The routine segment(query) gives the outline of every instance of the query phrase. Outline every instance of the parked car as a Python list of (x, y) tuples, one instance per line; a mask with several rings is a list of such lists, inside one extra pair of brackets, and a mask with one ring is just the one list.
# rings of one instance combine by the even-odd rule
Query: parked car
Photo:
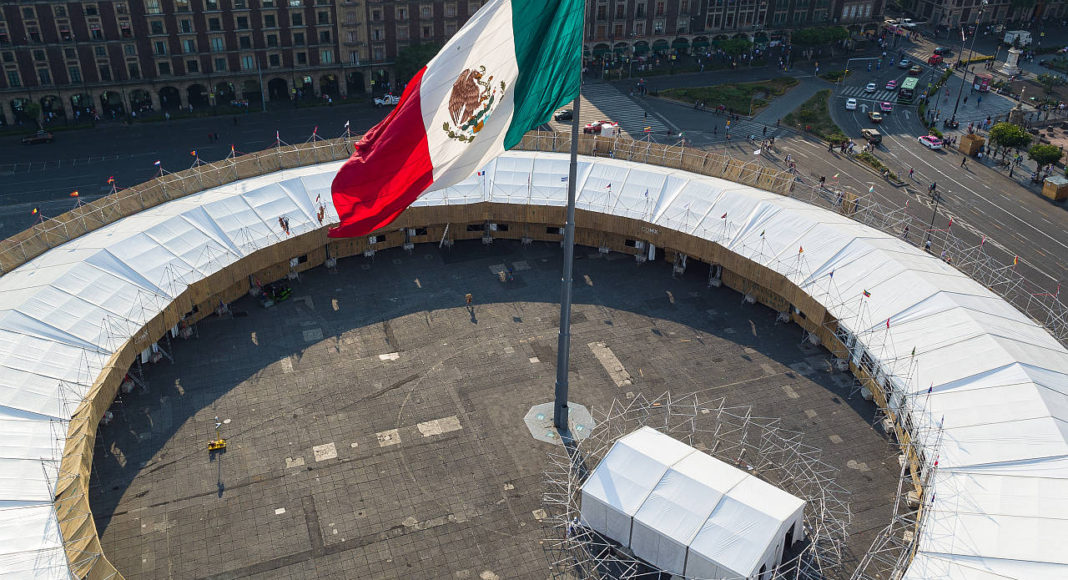
[(35, 134), (26, 136), (22, 138), (21, 143), (29, 145), (43, 143), (49, 143), (53, 142), (54, 138), (53, 134), (43, 130), (38, 130)]
[(877, 144), (881, 142), (882, 137), (880, 133), (875, 129), (869, 128), (863, 128), (861, 132), (862, 137), (866, 139), (869, 143), (873, 144)]
[(573, 110), (569, 109), (565, 109), (557, 112), (554, 116), (555, 121), (566, 121), (573, 120)]
[(868, 93), (873, 93), (877, 90), (877, 86), (874, 82), (870, 82), (872, 83), (869, 83), (865, 86), (864, 91)]
[(909, 18), (903, 18), (899, 23), (901, 27), (909, 29), (913, 29), (917, 27), (920, 23), (913, 20)]
[(881, 112), (885, 114), (892, 112), (893, 108), (892, 104), (886, 101), (882, 101), (884, 102), (879, 103), (879, 108)]
[(847, 110), (857, 110), (857, 99), (853, 98), (846, 99), (845, 108)]
[(898, 86), (898, 82), (895, 80), (891, 80), (886, 83), (885, 88), (887, 90), (892, 90), (890, 91), (896, 90)]
[(919, 144), (920, 143), (931, 150), (938, 150), (942, 149), (942, 141), (940, 138), (930, 135), (918, 137)]
[(373, 99), (374, 105), (378, 107), (387, 106), (394, 106), (398, 104), (400, 99), (396, 96), (391, 94), (387, 94), (380, 97), (376, 97)]
[(908, 75), (913, 76), (917, 76), (923, 73), (923, 68), (918, 65), (913, 65), (908, 71)]
[(583, 133), (588, 134), (593, 134), (612, 137), (618, 135), (619, 129), (619, 125), (613, 122), (601, 120), (586, 125), (583, 129)]
[(899, 61), (898, 66), (898, 67), (902, 69), (906, 69), (910, 67), (911, 66), (911, 62), (908, 58), (904, 58)]
[(868, 117), (871, 122), (877, 124), (882, 122), (883, 118), (882, 114), (877, 111), (872, 111), (868, 113)]

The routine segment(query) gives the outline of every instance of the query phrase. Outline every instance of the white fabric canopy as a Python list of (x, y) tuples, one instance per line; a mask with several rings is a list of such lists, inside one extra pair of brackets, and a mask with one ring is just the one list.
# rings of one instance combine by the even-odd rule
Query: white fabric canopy
[[(579, 208), (646, 221), (657, 229), (683, 231), (718, 243), (785, 276), (826, 307), (855, 340), (857, 361), (864, 350), (881, 376), (886, 376), (898, 401), (906, 397), (921, 439), (943, 425), (935, 501), (908, 576), (1068, 578), (1068, 553), (1048, 540), (1064, 538), (1068, 512), (1063, 485), (1068, 473), (1068, 352), (1045, 330), (978, 283), (949, 266), (898, 239), (802, 202), (723, 180), (660, 167), (613, 160), (581, 158), (577, 179)], [(66, 420), (114, 350), (191, 283), (285, 237), (276, 220), (285, 213), (294, 235), (319, 228), (314, 201), (319, 194), (327, 204), (327, 222), (336, 222), (328, 191), (339, 162), (284, 171), (229, 184), (146, 210), (49, 251), (0, 279), (0, 441), (18, 435), (33, 443), (26, 448), (0, 443), (0, 474), (25, 474), (0, 478), (0, 548), (34, 541), (41, 556), (0, 552), (0, 575), (57, 577), (60, 537), (15, 512), (34, 507), (50, 512), (46, 471), (26, 468), (24, 462), (55, 461), (62, 446), (41, 443), (53, 437), (52, 419)], [(511, 151), (485, 166), (485, 175), (421, 197), (416, 207), (486, 202), (563, 206), (566, 202), (567, 155)], [(1039, 513), (1018, 499), (1022, 490), (1033, 490)]]
[[(626, 546), (637, 556), (662, 570), (697, 578), (732, 577), (750, 577), (777, 564), (782, 553), (784, 538), (788, 529), (796, 530), (795, 538), (800, 539), (804, 502), (745, 472), (701, 452), (649, 427), (642, 427), (618, 440), (590, 475), (583, 487), (581, 508), (583, 523)], [(600, 524), (603, 512), (612, 513), (619, 523), (606, 529)], [(632, 525), (622, 522), (629, 515), (633, 517)], [(621, 488), (624, 493), (611, 493)]]

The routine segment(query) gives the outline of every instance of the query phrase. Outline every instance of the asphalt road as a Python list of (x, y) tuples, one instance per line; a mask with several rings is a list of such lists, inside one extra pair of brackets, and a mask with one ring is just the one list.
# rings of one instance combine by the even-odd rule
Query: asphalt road
[[(362, 133), (383, 118), (387, 111), (367, 105), (306, 107), (247, 114), (234, 118), (228, 116), (143, 123), (126, 126), (116, 123), (101, 123), (96, 128), (56, 132), (53, 144), (21, 145), (19, 136), (0, 139), (0, 238), (6, 238), (32, 225), (37, 217), (31, 214), (36, 206), (44, 216), (55, 216), (71, 209), (76, 202), (69, 194), (77, 190), (82, 201), (90, 201), (108, 193), (108, 177), (114, 176), (118, 187), (128, 187), (152, 178), (157, 172), (156, 159), (167, 172), (188, 169), (196, 160), (190, 153), (195, 150), (202, 161), (209, 162), (228, 157), (232, 143), (238, 153), (262, 150), (274, 145), (276, 130), (283, 142), (292, 144), (308, 141), (317, 126), (320, 137), (333, 138), (343, 135), (345, 122), (350, 120), (352, 133)], [(218, 142), (210, 142), (208, 133), (218, 133)]]

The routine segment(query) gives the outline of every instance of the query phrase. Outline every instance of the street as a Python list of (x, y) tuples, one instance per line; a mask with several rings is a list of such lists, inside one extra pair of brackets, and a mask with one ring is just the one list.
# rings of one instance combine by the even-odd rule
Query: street
[[(36, 217), (31, 212), (36, 207), (46, 217), (58, 215), (72, 208), (77, 201), (69, 195), (78, 190), (80, 201), (87, 202), (107, 194), (110, 189), (108, 178), (114, 176), (118, 188), (128, 187), (150, 179), (159, 172), (153, 162), (160, 160), (163, 170), (171, 172), (187, 169), (195, 162), (194, 151), (203, 163), (227, 158), (232, 144), (238, 154), (262, 150), (274, 146), (276, 133), (283, 143), (301, 143), (310, 139), (317, 127), (320, 138), (335, 138), (344, 134), (347, 120), (353, 134), (363, 133), (384, 117), (389, 111), (366, 105), (321, 106), (253, 113), (234, 118), (225, 116), (125, 125), (118, 123), (100, 123), (96, 128), (56, 132), (54, 143), (26, 146), (16, 136), (0, 139), (0, 230), (0, 238), (6, 238), (34, 224)], [(208, 133), (218, 133), (218, 142), (209, 141)]]

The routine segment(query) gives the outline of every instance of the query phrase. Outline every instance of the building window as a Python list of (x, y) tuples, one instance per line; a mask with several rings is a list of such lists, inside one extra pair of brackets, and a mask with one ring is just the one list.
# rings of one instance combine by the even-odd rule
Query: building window
[(433, 19), (433, 9), (432, 5), (422, 5), (420, 9), (421, 13), (421, 18), (426, 19)]
[(255, 67), (254, 61), (254, 57), (250, 55), (246, 55), (241, 57), (241, 64), (242, 70), (253, 70)]
[(110, 66), (108, 65), (98, 65), (99, 75), (100, 79), (104, 81), (112, 81)]
[(299, 13), (294, 13), (291, 15), (292, 21), (292, 25), (296, 27), (297, 26), (303, 26), (303, 14)]
[(408, 20), (408, 15), (407, 8), (403, 7), (396, 7), (396, 20)]
[(60, 39), (64, 41), (72, 41), (73, 37), (69, 23), (58, 24), (58, 28)]
[(195, 60), (187, 60), (186, 63), (186, 71), (191, 73), (195, 73), (199, 72), (199, 61)]
[(106, 57), (107, 55), (106, 48), (103, 46), (96, 46), (98, 47), (94, 47), (94, 52), (97, 57)]
[(455, 23), (451, 22), (447, 22), (445, 25), (445, 33), (446, 37), (450, 37), (455, 34), (457, 28)]
[(127, 44), (123, 46), (124, 50), (124, 54), (127, 56), (136, 56), (136, 46), (133, 44)]
[(154, 20), (150, 22), (150, 33), (153, 35), (161, 35), (165, 34), (163, 22), (158, 20)]
[(301, 7), (302, 5), (302, 0), (288, 0), (288, 5), (291, 7)]
[(359, 58), (359, 54), (356, 52), (350, 52), (349, 55), (349, 63), (355, 65), (359, 65), (360, 63)]
[(8, 87), (21, 87), (21, 80), (18, 71), (12, 71), (8, 70), (7, 75)]
[(665, 8), (665, 1), (657, 1), (655, 5), (655, 11), (654, 15), (658, 17), (664, 16)]
[(160, 0), (145, 0), (146, 12), (149, 14), (161, 14), (163, 13)]
[(171, 75), (171, 66), (169, 62), (158, 62), (157, 64), (158, 74), (162, 76), (167, 76)]
[(127, 63), (128, 73), (128, 79), (140, 79), (140, 72), (138, 64), (134, 62), (129, 62), (131, 63)]
[(274, 28), (277, 26), (276, 17), (274, 14), (267, 14), (263, 16), (263, 24), (264, 28)]
[(120, 35), (121, 33), (122, 38), (132, 38), (132, 29), (130, 21), (125, 19), (119, 21)]
[(210, 41), (211, 43), (211, 50), (214, 52), (221, 52), (225, 50), (225, 43), (223, 37), (212, 37)]
[(456, 17), (457, 13), (456, 8), (456, 3), (447, 3), (445, 6), (445, 17), (449, 18)]
[(193, 33), (193, 28), (192, 21), (189, 19), (183, 19), (179, 21), (180, 33)]
[(10, 63), (14, 62), (14, 53), (10, 52), (3, 52), (2, 55), (2, 61), (6, 63)]
[(252, 47), (251, 38), (248, 36), (242, 36), (238, 38), (239, 42), (239, 47), (242, 49), (251, 49)]
[(77, 56), (75, 48), (64, 48), (64, 54), (65, 58), (70, 59), (75, 59)]
[(323, 11), (317, 12), (317, 21), (319, 25), (326, 25), (330, 24), (329, 12)]
[(297, 52), (296, 55), (296, 64), (301, 65), (307, 65), (307, 54), (304, 52)]
[(226, 58), (214, 58), (214, 72), (225, 72), (227, 69), (227, 62)]
[(187, 54), (196, 53), (196, 46), (195, 39), (184, 39), (181, 41), (183, 49), (183, 52)]
[(422, 39), (428, 39), (432, 37), (432, 26), (426, 25), (421, 26)]
[(281, 62), (279, 54), (270, 54), (268, 59), (269, 61), (269, 66), (273, 68), (277, 68), (281, 66)]
[(40, 49), (32, 51), (33, 59), (36, 61), (46, 61), (45, 51)]
[(211, 11), (215, 11), (219, 9), (218, 0), (204, 0), (205, 10)]
[(89, 24), (90, 34), (91, 39), (96, 40), (103, 40), (103, 36), (100, 23), (98, 22), (93, 22)]
[(405, 41), (409, 39), (409, 29), (405, 26), (399, 26), (397, 30), (396, 37), (398, 41)]
[(52, 85), (52, 79), (50, 73), (48, 69), (39, 69), (37, 71), (40, 84), (43, 85)]
[(249, 20), (247, 16), (238, 16), (236, 19), (236, 28), (239, 30), (245, 30), (249, 28)]
[(93, 16), (98, 15), (98, 7), (94, 4), (86, 4), (83, 9), (86, 15)]
[(268, 47), (278, 47), (278, 36), (275, 34), (267, 34), (266, 37), (266, 43)]
[(304, 33), (293, 33), (293, 44), (296, 46), (301, 46), (305, 45), (305, 37)]
[(233, 5), (234, 9), (247, 9), (248, 5), (247, 0), (233, 0)]
[(379, 41), (384, 40), (385, 36), (384, 34), (384, 30), (380, 28), (376, 28), (372, 30), (372, 40)]
[(75, 66), (76, 67), (68, 67), (68, 75), (71, 83), (78, 83), (82, 81), (80, 70), (80, 68)]
[(128, 9), (126, 3), (120, 2), (115, 4), (114, 9), (117, 14), (123, 15), (128, 14)]
[(34, 43), (40, 43), (42, 40), (40, 32), (37, 26), (28, 26), (27, 28), (30, 41)]
[(381, 61), (385, 60), (385, 52), (384, 47), (374, 47), (372, 53), (373, 51), (373, 60), (377, 62), (377, 61)]
[(323, 49), (320, 53), (320, 64), (333, 64), (334, 60), (333, 53), (332, 49)]
[(61, 5), (57, 5), (53, 7), (54, 16), (60, 18), (67, 17), (67, 12), (65, 6)]
[(154, 41), (154, 53), (157, 55), (162, 56), (167, 54), (167, 45), (165, 41)]
[(276, 0), (261, 0), (261, 7), (264, 8), (272, 8), (276, 7)]
[(329, 43), (331, 38), (330, 30), (323, 30), (325, 31), (320, 31), (319, 36), (319, 43)]
[(208, 19), (209, 31), (222, 31), (221, 21), (218, 17), (213, 17)]
[(190, 12), (190, 4), (189, 0), (174, 0), (176, 12)]
[(36, 20), (36, 15), (35, 11), (33, 7), (25, 7), (22, 9), (23, 15), (23, 19), (28, 20)]

